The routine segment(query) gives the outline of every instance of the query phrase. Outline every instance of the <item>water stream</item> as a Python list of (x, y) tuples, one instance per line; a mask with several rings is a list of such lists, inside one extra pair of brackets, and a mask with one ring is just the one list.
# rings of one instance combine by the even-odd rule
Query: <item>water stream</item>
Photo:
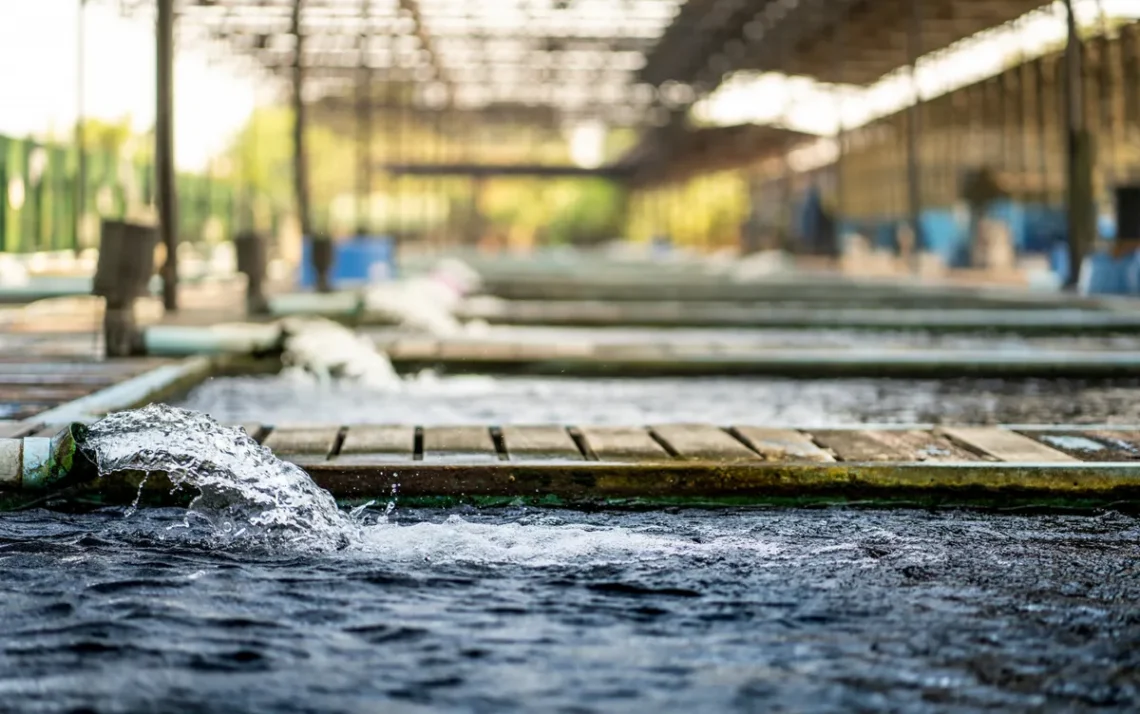
[(83, 447), (93, 455), (101, 476), (124, 471), (167, 474), (175, 490), (190, 489), (195, 496), (186, 517), (206, 520), (214, 529), (214, 537), (221, 545), (239, 542), (288, 545), (302, 549), (327, 550), (346, 546), (359, 539), (359, 525), (339, 509), (334, 499), (297, 466), (277, 459), (272, 452), (256, 443), (243, 429), (225, 427), (203, 414), (164, 405), (152, 405), (141, 409), (115, 413), (90, 426)]

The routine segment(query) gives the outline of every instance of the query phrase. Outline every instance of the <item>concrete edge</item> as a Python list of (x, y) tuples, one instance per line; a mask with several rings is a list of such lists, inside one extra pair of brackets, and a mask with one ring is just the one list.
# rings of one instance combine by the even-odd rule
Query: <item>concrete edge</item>
[(111, 412), (139, 407), (190, 388), (212, 376), (220, 367), (220, 360), (213, 357), (197, 356), (187, 358), (175, 364), (162, 366), (34, 416), (24, 422), (40, 424), (63, 424), (94, 421)]

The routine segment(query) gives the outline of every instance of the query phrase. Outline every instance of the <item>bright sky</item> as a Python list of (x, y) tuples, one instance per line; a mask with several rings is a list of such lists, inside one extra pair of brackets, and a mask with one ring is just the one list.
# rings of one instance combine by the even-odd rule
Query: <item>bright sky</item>
[[(79, 0), (0, 0), (0, 133), (19, 136), (71, 133), (77, 108), (77, 30)], [(96, 2), (86, 8), (86, 115), (112, 121), (129, 115), (136, 130), (145, 130), (154, 123), (155, 88), (153, 19), (123, 19), (112, 5)], [(183, 169), (201, 169), (243, 123), (255, 105), (256, 84), (225, 67), (211, 67), (203, 50), (179, 50), (176, 66), (175, 150), (177, 163)]]

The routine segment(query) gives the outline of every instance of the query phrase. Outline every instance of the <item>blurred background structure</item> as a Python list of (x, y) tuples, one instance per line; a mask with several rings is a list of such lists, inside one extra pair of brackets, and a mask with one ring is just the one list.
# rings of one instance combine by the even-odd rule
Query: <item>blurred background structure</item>
[[(0, 136), (0, 251), (67, 256), (97, 246), (100, 219), (158, 219), (167, 252), (187, 256), (181, 271), (244, 232), (265, 234), (278, 265), (297, 267), (326, 239), (345, 246), (361, 237), (407, 254), (458, 248), (520, 251), (561, 245), (594, 246), (614, 240), (740, 254), (777, 249), (865, 273), (972, 271), (994, 281), (1021, 281), (1034, 269), (1058, 284), (1076, 282), (1079, 261), (1098, 261), (1105, 280), (1086, 281), (1085, 291), (1139, 292), (1136, 249), (1140, 233), (1140, 2), (1123, 0), (491, 0), (49, 0), (73, 15), (0, 8), (0, 25), (12, 40), (47, 22), (57, 42), (75, 36), (75, 87), (45, 77), (46, 93), (76, 98), (49, 126), (28, 127), (25, 135)], [(130, 61), (154, 68), (140, 79), (99, 76), (109, 26), (146, 30)], [(86, 111), (96, 85), (147, 97), (154, 115), (113, 121)], [(210, 128), (222, 138), (188, 164), (178, 157), (179, 137)], [(210, 61), (211, 69), (195, 78), (188, 104), (178, 62), (190, 55)], [(35, 75), (35, 62), (0, 72), (0, 96), (7, 72)], [(10, 113), (15, 118), (33, 102), (16, 94)], [(173, 286), (177, 262), (169, 260), (163, 278)]]

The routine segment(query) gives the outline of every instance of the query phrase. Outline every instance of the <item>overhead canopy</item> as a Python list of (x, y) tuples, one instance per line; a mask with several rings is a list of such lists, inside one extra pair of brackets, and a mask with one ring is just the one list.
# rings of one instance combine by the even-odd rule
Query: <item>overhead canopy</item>
[(687, 130), (674, 126), (667, 126), (647, 132), (640, 143), (624, 156), (613, 168), (629, 175), (633, 183), (644, 186), (666, 181), (671, 181), (706, 172), (742, 168), (772, 157), (781, 155), (799, 143), (815, 138), (811, 135), (776, 127), (750, 124), (692, 129)]
[(908, 37), (913, 22), (912, 7), (918, 6), (919, 54), (943, 49), (967, 37), (1013, 20), (1037, 8), (1053, 4), (1042, 0), (690, 0), (649, 57), (638, 79), (648, 83), (717, 84), (724, 73), (740, 70), (774, 71), (813, 77), (822, 81), (867, 85), (911, 61)]
[[(416, 104), (476, 108), (492, 105), (550, 106), (565, 115), (600, 118), (621, 123), (637, 123), (655, 98), (652, 86), (634, 86), (635, 74), (644, 65), (644, 57), (670, 23), (682, 0), (303, 0), (300, 18), (307, 97), (311, 100), (352, 91), (362, 71), (372, 71), (373, 83), (413, 83)], [(293, 0), (175, 0), (181, 32), (222, 41), (272, 71), (288, 74), (294, 63)], [(154, 0), (119, 0), (127, 9), (152, 7)]]

